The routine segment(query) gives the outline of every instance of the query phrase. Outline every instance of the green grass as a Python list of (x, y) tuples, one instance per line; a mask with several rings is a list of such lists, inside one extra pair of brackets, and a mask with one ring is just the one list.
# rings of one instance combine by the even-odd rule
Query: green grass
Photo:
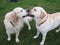
[[(7, 40), (7, 36), (5, 30), (5, 28), (3, 22), (4, 17), (6, 13), (10, 11), (16, 7), (23, 7), (24, 9), (28, 8), (32, 8), (36, 6), (41, 6), (42, 7), (49, 13), (59, 12), (60, 10), (60, 0), (17, 0), (19, 1), (15, 3), (11, 2), (8, 2), (8, 0), (0, 0), (0, 45), (39, 45), (42, 38), (42, 37), (41, 33), (40, 35), (37, 39), (33, 39), (33, 37), (36, 33), (36, 29), (34, 21), (30, 22), (32, 29), (29, 31), (27, 27), (27, 25), (25, 25), (23, 29), (21, 31), (19, 36), (20, 42), (17, 44), (15, 41), (15, 35), (12, 35), (12, 39), (9, 43)], [(55, 31), (57, 29), (54, 29), (54, 30), (49, 32), (47, 35), (46, 42), (45, 40), (45, 45), (60, 45), (60, 33), (56, 33)]]

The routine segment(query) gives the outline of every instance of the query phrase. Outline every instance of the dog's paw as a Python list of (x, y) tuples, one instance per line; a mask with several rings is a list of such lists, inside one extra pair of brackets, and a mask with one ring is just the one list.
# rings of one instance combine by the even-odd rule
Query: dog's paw
[(32, 37), (35, 39), (38, 37), (36, 36)]
[(59, 32), (60, 30), (56, 30), (56, 32)]
[(9, 41), (12, 39), (10, 38), (6, 39)]
[(44, 42), (41, 42), (40, 45), (44, 45)]
[(28, 30), (31, 30), (31, 27), (29, 27)]
[(16, 43), (19, 43), (19, 39), (16, 39)]

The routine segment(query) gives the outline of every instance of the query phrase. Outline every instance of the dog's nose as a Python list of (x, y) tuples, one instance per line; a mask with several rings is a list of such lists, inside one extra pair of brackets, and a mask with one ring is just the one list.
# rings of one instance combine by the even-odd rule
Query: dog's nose
[(25, 10), (28, 12), (30, 12), (30, 9)]

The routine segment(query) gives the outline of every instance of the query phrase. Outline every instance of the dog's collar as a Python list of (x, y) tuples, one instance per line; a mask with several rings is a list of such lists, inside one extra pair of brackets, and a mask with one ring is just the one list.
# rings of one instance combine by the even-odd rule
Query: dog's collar
[(11, 20), (10, 23), (11, 23), (14, 28), (15, 26)]
[(39, 24), (37, 25), (39, 26), (43, 24), (47, 21), (48, 16), (47, 15), (46, 19)]

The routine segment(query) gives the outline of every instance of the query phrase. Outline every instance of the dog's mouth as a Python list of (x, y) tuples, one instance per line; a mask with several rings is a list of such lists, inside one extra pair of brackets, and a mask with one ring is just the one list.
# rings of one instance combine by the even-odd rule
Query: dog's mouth
[(30, 14), (31, 10), (30, 9), (26, 9), (26, 11), (28, 14), (24, 16), (23, 17), (23, 18), (28, 17), (33, 17), (31, 18), (36, 17), (34, 15)]
[(23, 18), (28, 17), (32, 17), (33, 19), (34, 15), (30, 14), (27, 15), (23, 16)]
[(23, 18), (28, 17), (28, 15), (24, 15), (26, 16), (23, 16)]
[(28, 16), (32, 17), (36, 17), (34, 15), (31, 14)]

